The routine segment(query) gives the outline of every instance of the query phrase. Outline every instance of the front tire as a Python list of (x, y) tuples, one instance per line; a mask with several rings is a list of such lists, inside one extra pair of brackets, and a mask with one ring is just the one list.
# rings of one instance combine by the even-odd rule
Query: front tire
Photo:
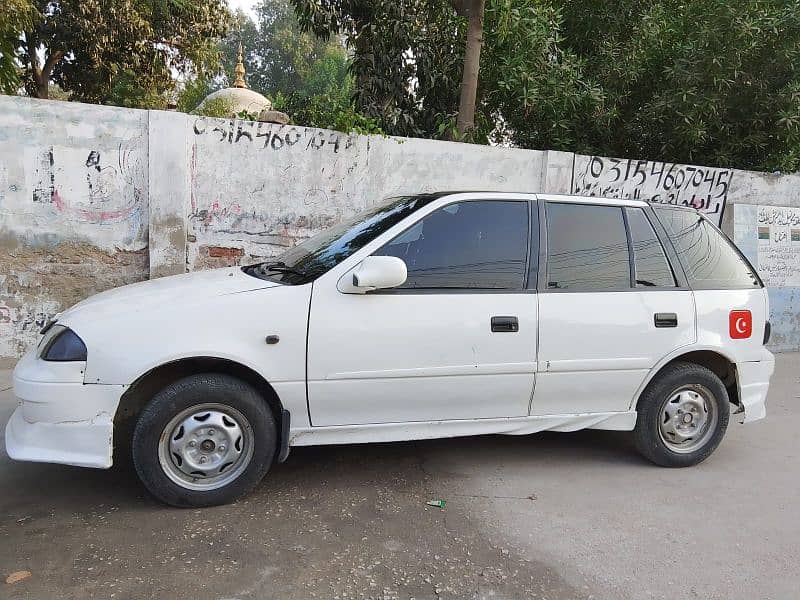
[(138, 417), (132, 441), (133, 462), (141, 481), (154, 497), (167, 504), (179, 507), (201, 507), (230, 503), (250, 491), (265, 475), (273, 461), (277, 445), (277, 429), (273, 415), (261, 395), (250, 385), (234, 377), (214, 373), (189, 376), (169, 385), (156, 394)]
[(729, 399), (727, 391), (719, 377), (707, 368), (691, 363), (675, 363), (664, 368), (650, 383), (640, 397), (637, 408), (638, 413), (634, 436), (637, 448), (642, 455), (658, 465), (668, 467), (684, 467), (696, 465), (712, 454), (723, 438), (729, 421)]

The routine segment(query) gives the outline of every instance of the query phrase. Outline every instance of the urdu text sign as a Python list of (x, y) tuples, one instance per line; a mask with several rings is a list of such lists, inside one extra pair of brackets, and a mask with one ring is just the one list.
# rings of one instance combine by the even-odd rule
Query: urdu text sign
[(758, 209), (757, 221), (758, 239), (758, 271), (767, 287), (800, 287), (800, 208), (764, 206), (760, 205)]

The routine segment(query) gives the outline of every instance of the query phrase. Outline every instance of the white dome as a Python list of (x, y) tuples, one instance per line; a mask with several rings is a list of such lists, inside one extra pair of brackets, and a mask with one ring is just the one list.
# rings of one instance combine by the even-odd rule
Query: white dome
[(243, 111), (253, 114), (258, 114), (263, 110), (268, 110), (272, 108), (272, 102), (262, 95), (252, 90), (241, 87), (234, 87), (218, 90), (208, 95), (200, 104), (197, 108), (196, 111), (202, 113), (204, 108), (212, 104), (219, 104), (225, 107), (231, 117), (235, 116)]

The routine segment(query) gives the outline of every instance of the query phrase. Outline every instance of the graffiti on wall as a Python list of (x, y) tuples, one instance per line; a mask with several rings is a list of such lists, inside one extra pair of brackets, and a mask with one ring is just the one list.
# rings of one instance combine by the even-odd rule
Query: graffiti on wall
[(764, 206), (758, 206), (757, 221), (758, 253), (758, 271), (767, 287), (800, 287), (800, 208)]
[(193, 131), (196, 136), (211, 135), (216, 142), (229, 144), (248, 143), (263, 149), (279, 150), (296, 148), (306, 150), (325, 150), (336, 154), (342, 149), (346, 150), (353, 146), (356, 137), (331, 131), (250, 121), (210, 119), (205, 117), (198, 117), (193, 123)]
[(694, 207), (720, 224), (731, 183), (732, 170), (652, 161), (576, 155), (573, 166), (572, 191), (577, 195), (644, 200), (650, 202)]
[(120, 143), (113, 150), (65, 148), (53, 146), (33, 151), (33, 157), (31, 196), (33, 203), (51, 205), (57, 213), (71, 220), (86, 223), (106, 224), (126, 220), (140, 211), (145, 192), (147, 162), (146, 155), (146, 140), (139, 138), (133, 138)]

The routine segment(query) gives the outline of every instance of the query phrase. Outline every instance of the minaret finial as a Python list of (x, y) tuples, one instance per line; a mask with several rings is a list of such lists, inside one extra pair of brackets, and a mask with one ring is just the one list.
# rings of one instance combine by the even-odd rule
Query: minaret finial
[(240, 42), (238, 50), (238, 54), (237, 63), (235, 69), (235, 73), (236, 77), (234, 82), (233, 87), (238, 88), (248, 88), (245, 79), (245, 70), (243, 62), (243, 50), (241, 42)]

